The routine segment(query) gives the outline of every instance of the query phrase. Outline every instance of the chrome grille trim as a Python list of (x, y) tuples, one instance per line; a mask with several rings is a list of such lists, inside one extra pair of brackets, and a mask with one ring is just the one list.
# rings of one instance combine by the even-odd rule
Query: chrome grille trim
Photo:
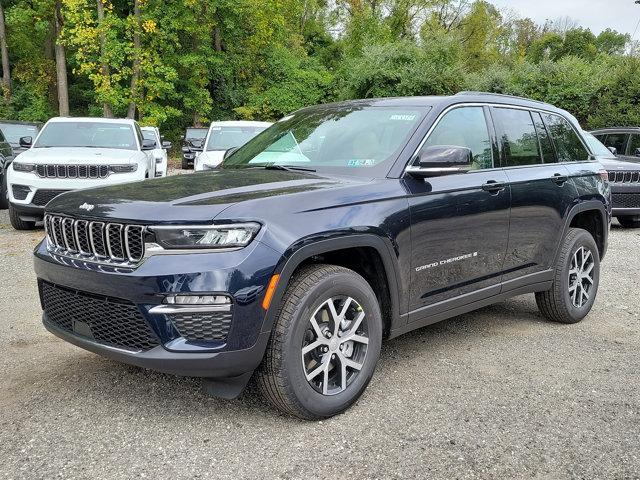
[[(117, 266), (134, 266), (143, 260), (145, 256), (145, 241), (146, 227), (139, 225), (124, 225), (120, 223), (109, 223), (79, 219), (66, 216), (46, 214), (44, 219), (44, 223), (47, 236), (47, 247), (49, 251), (58, 255), (97, 263), (110, 264)], [(136, 248), (130, 246), (135, 244)], [(110, 235), (115, 237), (110, 239)]]
[(609, 181), (615, 183), (640, 183), (640, 171), (609, 171)]
[(62, 178), (101, 179), (107, 178), (112, 173), (109, 165), (64, 164), (38, 164), (35, 171), (37, 175), (42, 178)]

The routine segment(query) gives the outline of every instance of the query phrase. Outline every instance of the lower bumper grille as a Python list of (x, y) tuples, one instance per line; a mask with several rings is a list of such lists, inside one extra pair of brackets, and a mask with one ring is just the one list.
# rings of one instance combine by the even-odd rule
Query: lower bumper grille
[(40, 206), (44, 206), (52, 200), (59, 195), (68, 191), (69, 190), (56, 190), (38, 189), (34, 195), (32, 202), (35, 205)]
[(145, 351), (160, 345), (160, 341), (144, 318), (136, 305), (124, 300), (82, 292), (40, 281), (39, 285), (41, 299), (48, 322), (58, 328), (75, 335), (86, 337), (98, 343), (127, 350), (140, 351)]
[(13, 197), (17, 200), (25, 200), (30, 192), (30, 188), (28, 186), (20, 185), (12, 185), (12, 189)]
[(212, 312), (210, 313), (200, 313), (190, 314), (186, 313), (178, 314), (171, 314), (167, 316), (176, 328), (181, 336), (188, 340), (199, 341), (206, 341), (225, 340), (229, 332), (232, 320), (232, 312)]
[(612, 193), (612, 200), (613, 208), (640, 208), (640, 193)]

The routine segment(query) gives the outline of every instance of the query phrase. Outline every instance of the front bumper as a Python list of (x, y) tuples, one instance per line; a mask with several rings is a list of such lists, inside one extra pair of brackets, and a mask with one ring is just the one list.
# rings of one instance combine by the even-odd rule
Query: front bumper
[[(266, 313), (261, 305), (270, 277), (280, 256), (276, 251), (257, 241), (245, 249), (225, 252), (149, 256), (136, 270), (92, 264), (88, 262), (54, 257), (47, 252), (45, 239), (36, 249), (34, 263), (39, 281), (96, 297), (107, 297), (133, 305), (160, 341), (152, 348), (136, 350), (105, 342), (89, 333), (85, 335), (81, 329), (64, 329), (49, 320), (46, 307), (43, 316), (43, 322), (48, 330), (59, 337), (82, 348), (123, 362), (172, 374), (216, 378), (227, 378), (245, 374), (254, 370), (261, 362), (271, 330), (265, 324)], [(223, 294), (232, 297), (233, 309), (231, 325), (226, 338), (212, 341), (187, 339), (181, 336), (169, 315), (152, 313), (151, 308), (161, 305), (166, 295), (177, 293)], [(77, 312), (70, 312), (70, 316), (78, 318)]]
[(631, 216), (640, 215), (640, 183), (611, 183), (612, 199), (612, 214), (614, 217), (623, 216)]

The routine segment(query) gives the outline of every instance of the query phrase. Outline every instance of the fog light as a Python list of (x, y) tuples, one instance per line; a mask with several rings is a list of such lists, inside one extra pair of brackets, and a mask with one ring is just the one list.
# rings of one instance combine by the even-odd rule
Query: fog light
[(175, 305), (228, 305), (232, 303), (230, 297), (223, 295), (179, 295), (170, 295), (165, 297), (163, 303)]

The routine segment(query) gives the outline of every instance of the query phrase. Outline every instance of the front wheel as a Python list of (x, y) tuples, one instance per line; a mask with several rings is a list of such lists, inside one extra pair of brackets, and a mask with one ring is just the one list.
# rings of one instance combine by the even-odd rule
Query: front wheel
[(617, 217), (617, 219), (622, 227), (627, 228), (640, 228), (640, 215), (636, 215), (638, 216), (621, 216)]
[(10, 222), (14, 229), (19, 230), (31, 230), (35, 229), (35, 222), (31, 221), (25, 221), (21, 219), (18, 213), (10, 203), (9, 208), (9, 214)]
[(344, 411), (356, 401), (366, 388), (373, 375), (380, 353), (382, 337), (382, 317), (376, 296), (368, 282), (354, 271), (334, 265), (314, 265), (302, 268), (293, 278), (285, 294), (272, 330), (272, 335), (262, 364), (258, 371), (257, 382), (261, 393), (277, 408), (296, 417), (310, 420), (330, 417)]
[(591, 234), (585, 230), (577, 228), (571, 228), (563, 241), (555, 270), (552, 287), (547, 291), (536, 293), (536, 302), (542, 314), (550, 320), (562, 323), (577, 323), (587, 315), (593, 306), (599, 285), (600, 260), (598, 248)]
[(8, 208), (9, 204), (8, 198), (7, 175), (6, 170), (5, 173), (2, 177), (2, 180), (0, 184), (0, 210)]

